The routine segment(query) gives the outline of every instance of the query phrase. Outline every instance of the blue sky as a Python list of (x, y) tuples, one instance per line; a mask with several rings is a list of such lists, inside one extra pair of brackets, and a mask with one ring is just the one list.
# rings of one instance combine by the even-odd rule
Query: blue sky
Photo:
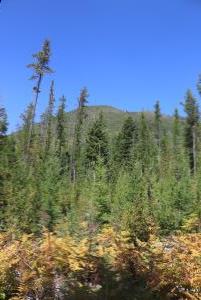
[(39, 50), (44, 39), (49, 38), (52, 43), (52, 52), (51, 65), (55, 72), (52, 76), (47, 76), (44, 81), (37, 111), (38, 116), (45, 108), (48, 100), (48, 91), (51, 79), (55, 79), (56, 96), (57, 100), (63, 93), (67, 98), (69, 110), (75, 107), (81, 87), (87, 86), (90, 94), (90, 104), (105, 104), (132, 111), (151, 110), (156, 100), (160, 100), (163, 113), (171, 114), (183, 99), (186, 89), (191, 88), (196, 95), (196, 82), (201, 69), (201, 0), (195, 0), (38, 0), (3, 0), (0, 9), (0, 103), (7, 108), (11, 131), (20, 123), (20, 115), (32, 98), (32, 82), (28, 80), (31, 74), (26, 65), (32, 61), (32, 54)]

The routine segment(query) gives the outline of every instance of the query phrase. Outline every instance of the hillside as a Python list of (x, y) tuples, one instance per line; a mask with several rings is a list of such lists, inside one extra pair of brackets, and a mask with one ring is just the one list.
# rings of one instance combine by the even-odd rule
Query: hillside
[[(86, 109), (87, 116), (84, 128), (84, 132), (86, 132), (89, 127), (102, 111), (104, 119), (108, 132), (109, 136), (112, 137), (116, 135), (120, 130), (123, 124), (125, 119), (129, 116), (130, 116), (135, 120), (139, 119), (140, 113), (141, 112), (130, 112), (121, 110), (111, 106), (100, 105), (96, 106), (88, 106)], [(76, 116), (76, 110), (74, 110), (67, 113), (66, 116), (67, 121), (70, 134), (72, 137), (74, 128)], [(172, 118), (168, 116), (164, 115), (162, 118), (163, 122), (163, 126), (166, 128), (170, 128)], [(153, 123), (153, 119), (154, 117), (153, 112), (144, 112), (145, 115), (147, 119), (150, 123)]]

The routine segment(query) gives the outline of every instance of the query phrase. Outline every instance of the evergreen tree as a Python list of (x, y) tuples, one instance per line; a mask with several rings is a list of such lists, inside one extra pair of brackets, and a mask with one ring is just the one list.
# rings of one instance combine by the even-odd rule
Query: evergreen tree
[(87, 88), (83, 88), (80, 93), (80, 95), (78, 99), (78, 107), (76, 116), (76, 120), (74, 138), (74, 145), (73, 149), (74, 153), (73, 152), (72, 167), (72, 177), (74, 182), (75, 182), (79, 174), (80, 168), (80, 159), (81, 153), (82, 131), (83, 123), (86, 117), (86, 113), (85, 108), (86, 110), (86, 105), (88, 102), (87, 98), (88, 98), (89, 95), (88, 94)]
[(171, 141), (169, 133), (164, 128), (163, 133), (160, 143), (161, 151), (160, 168), (160, 175), (163, 176), (167, 176), (167, 173), (171, 172), (172, 164), (172, 152)]
[(189, 162), (188, 157), (186, 154), (184, 142), (184, 122), (180, 120), (179, 114), (177, 108), (174, 113), (172, 128), (172, 145), (172, 162), (175, 175), (178, 180), (183, 176), (187, 176), (185, 175), (188, 174), (189, 168)]
[(134, 144), (137, 140), (137, 130), (136, 125), (132, 117), (130, 116), (125, 120), (120, 133), (118, 134), (115, 145), (115, 160), (121, 165), (128, 166), (130, 163)]
[(161, 102), (157, 101), (154, 107), (154, 125), (155, 137), (156, 141), (159, 151), (160, 151), (161, 132), (161, 114), (160, 103)]
[(48, 106), (47, 111), (47, 137), (46, 148), (46, 152), (48, 153), (50, 146), (51, 141), (53, 137), (52, 134), (52, 129), (54, 113), (54, 105), (55, 101), (54, 90), (54, 81), (52, 81), (50, 88), (50, 93)]
[(54, 81), (51, 82), (50, 91), (48, 107), (46, 113), (46, 121), (47, 133), (45, 149), (45, 153), (48, 154), (50, 149), (50, 145), (53, 138), (53, 127), (52, 129), (53, 121), (53, 116), (55, 99), (54, 90)]
[(3, 137), (6, 135), (8, 123), (7, 122), (7, 115), (5, 109), (2, 107), (0, 107), (0, 137), (2, 142)]
[(86, 152), (85, 157), (87, 165), (89, 165), (94, 166), (99, 159), (103, 159), (102, 160), (106, 165), (108, 161), (109, 150), (108, 147), (108, 140), (102, 113), (100, 113), (98, 118), (91, 127), (88, 132), (88, 134), (86, 140)]
[[(27, 152), (27, 144), (28, 144), (30, 128), (32, 120), (33, 110), (33, 103), (29, 104), (27, 108), (23, 114), (21, 114), (21, 118), (23, 123), (21, 127), (20, 137), (20, 141), (19, 142), (23, 152), (24, 158), (27, 157), (28, 153)], [(29, 142), (31, 145), (31, 140)]]
[(140, 163), (141, 163), (142, 173), (146, 171), (151, 171), (156, 161), (155, 160), (155, 148), (153, 142), (153, 137), (151, 133), (150, 128), (145, 117), (144, 113), (141, 113), (141, 114), (139, 122), (139, 134), (137, 147), (135, 151), (135, 156)]
[(30, 123), (28, 140), (27, 149), (29, 149), (32, 135), (33, 131), (34, 120), (35, 118), (36, 108), (40, 91), (42, 80), (45, 74), (48, 74), (53, 72), (51, 68), (49, 66), (50, 54), (51, 56), (50, 49), (50, 42), (47, 40), (45, 40), (41, 51), (33, 55), (33, 57), (35, 61), (27, 66), (29, 68), (33, 69), (33, 74), (31, 78), (32, 81), (33, 79), (36, 83), (33, 89), (34, 94), (35, 94), (33, 102), (33, 109), (31, 119), (31, 123)]
[[(87, 181), (86, 182), (87, 186), (86, 205), (87, 217), (88, 221), (93, 223), (93, 225), (100, 223), (108, 223), (110, 215), (111, 205), (110, 189), (110, 185), (108, 181), (107, 167), (105, 165), (105, 160), (104, 162), (105, 157), (101, 158), (99, 155), (96, 159), (96, 163), (93, 170), (88, 171)], [(91, 211), (89, 216), (89, 207)]]
[(184, 106), (185, 113), (187, 114), (186, 120), (185, 135), (185, 142), (189, 155), (190, 165), (192, 172), (196, 173), (197, 147), (198, 132), (199, 118), (200, 117), (199, 110), (196, 98), (192, 95), (192, 91), (188, 90), (186, 96)]
[(201, 75), (199, 75), (197, 86), (198, 91), (201, 96)]
[(56, 124), (57, 144), (57, 155), (60, 160), (61, 169), (61, 173), (63, 173), (65, 169), (69, 167), (69, 163), (70, 157), (67, 146), (66, 125), (66, 115), (65, 111), (66, 107), (66, 99), (63, 95), (60, 100), (60, 104), (57, 112), (56, 119)]
[(5, 225), (5, 218), (4, 213), (7, 201), (7, 197), (5, 189), (5, 187), (8, 175), (7, 156), (7, 135), (6, 137), (8, 123), (7, 122), (7, 115), (5, 109), (2, 107), (0, 107), (0, 231)]
[(36, 221), (41, 225), (49, 229), (47, 230), (53, 231), (54, 227), (59, 221), (61, 208), (60, 209), (60, 204), (58, 200), (58, 195), (60, 187), (60, 180), (61, 182), (60, 173), (60, 161), (58, 157), (51, 153), (53, 155), (49, 155), (45, 161), (43, 167), (41, 164), (41, 171), (39, 176), (41, 177), (41, 181), (39, 184), (39, 188), (41, 204), (39, 210), (39, 219)]
[(180, 142), (181, 134), (181, 130), (180, 119), (178, 109), (175, 109), (174, 113), (173, 126), (173, 145), (176, 150), (177, 146), (181, 141)]
[(63, 146), (64, 147), (66, 139), (65, 136), (65, 115), (66, 99), (63, 95), (60, 100), (60, 103), (57, 114), (57, 131), (58, 147), (59, 157), (61, 154)]

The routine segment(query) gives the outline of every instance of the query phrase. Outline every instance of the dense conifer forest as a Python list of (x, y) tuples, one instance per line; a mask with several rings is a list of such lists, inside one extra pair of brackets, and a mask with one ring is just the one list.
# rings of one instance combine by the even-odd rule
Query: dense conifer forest
[[(39, 52), (33, 55), (33, 61), (28, 65), (33, 83), (33, 100), (21, 116), (21, 125), (15, 132), (7, 134), (8, 120), (4, 107), (0, 107), (0, 299), (29, 299), (33, 300), (46, 299), (74, 299), (129, 300), (201, 299), (201, 130), (200, 113), (197, 99), (189, 89), (184, 96), (182, 118), (176, 108), (173, 116), (164, 116), (159, 100), (153, 103), (153, 112), (128, 113), (109, 107), (88, 107), (90, 98), (87, 88), (81, 88), (76, 111), (67, 112), (68, 99), (62, 94), (57, 108), (55, 98), (56, 81), (51, 80), (51, 44), (47, 39)], [(49, 95), (46, 95), (47, 107), (41, 117), (40, 122), (36, 122), (37, 105), (43, 92), (43, 79), (46, 75), (50, 80)], [(201, 77), (197, 84), (198, 93), (201, 97)]]

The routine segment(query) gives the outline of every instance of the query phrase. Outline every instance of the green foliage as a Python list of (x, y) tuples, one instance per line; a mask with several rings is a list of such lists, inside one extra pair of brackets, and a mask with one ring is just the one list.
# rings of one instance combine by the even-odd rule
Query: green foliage
[(189, 90), (188, 89), (186, 96), (185, 102), (184, 105), (184, 109), (187, 115), (186, 119), (185, 138), (186, 147), (187, 147), (189, 155), (191, 169), (195, 174), (196, 170), (196, 163), (197, 157), (196, 159), (197, 147), (197, 143), (198, 131), (197, 133), (198, 128), (199, 118), (200, 116), (197, 101), (192, 94), (193, 93)]
[(9, 176), (8, 161), (8, 150), (9, 152), (8, 145), (8, 140), (7, 135), (6, 137), (8, 123), (7, 122), (7, 115), (5, 109), (2, 107), (0, 107), (0, 229), (5, 227), (5, 208), (7, 204), (6, 185)]
[(132, 152), (136, 142), (137, 142), (137, 131), (136, 124), (131, 116), (129, 116), (125, 121), (120, 132), (116, 138), (114, 158), (116, 162), (120, 165), (128, 166), (131, 162)]
[(143, 112), (141, 115), (139, 123), (139, 128), (138, 141), (135, 153), (135, 156), (138, 161), (140, 161), (142, 174), (143, 173), (147, 171), (152, 170), (154, 163), (156, 150), (154, 145), (152, 132), (151, 132), (147, 121)]
[(63, 152), (64, 152), (66, 143), (66, 138), (65, 125), (66, 121), (65, 114), (66, 100), (64, 96), (63, 95), (60, 99), (60, 102), (58, 110), (56, 117), (56, 129), (58, 144), (58, 157), (61, 157)]
[(0, 107), (0, 136), (1, 138), (6, 134), (7, 130), (8, 123), (7, 120), (7, 115), (5, 109), (2, 107)]
[(50, 50), (50, 42), (49, 40), (45, 40), (43, 44), (42, 50), (35, 54), (33, 54), (34, 62), (28, 65), (27, 67), (33, 69), (33, 74), (31, 78), (33, 80), (37, 80), (42, 76), (43, 76), (47, 73), (52, 73), (52, 71), (50, 67), (49, 66), (49, 61), (51, 53)]
[(81, 145), (83, 138), (82, 140), (83, 126), (84, 121), (86, 118), (86, 105), (88, 102), (88, 98), (89, 94), (88, 93), (87, 88), (83, 88), (80, 93), (80, 95), (78, 99), (78, 107), (77, 111), (75, 127), (74, 132), (74, 140), (73, 149), (72, 162), (71, 166), (72, 170), (71, 171), (74, 183), (79, 176), (81, 172)]
[(102, 113), (101, 113), (98, 118), (92, 125), (88, 132), (88, 134), (86, 140), (86, 148), (85, 153), (86, 165), (88, 166), (92, 166), (96, 164), (99, 159), (103, 160), (104, 164), (107, 164), (108, 160), (109, 153), (108, 140)]
[(53, 136), (53, 128), (52, 128), (54, 108), (55, 99), (54, 90), (54, 81), (52, 81), (51, 84), (50, 89), (49, 100), (47, 110), (44, 117), (45, 125), (45, 146), (45, 155), (48, 155), (50, 150), (51, 142), (52, 141), (54, 137)]
[(160, 103), (161, 102), (157, 101), (154, 107), (154, 122), (155, 136), (157, 144), (157, 145), (160, 149), (161, 130), (161, 119), (162, 115), (161, 117)]

